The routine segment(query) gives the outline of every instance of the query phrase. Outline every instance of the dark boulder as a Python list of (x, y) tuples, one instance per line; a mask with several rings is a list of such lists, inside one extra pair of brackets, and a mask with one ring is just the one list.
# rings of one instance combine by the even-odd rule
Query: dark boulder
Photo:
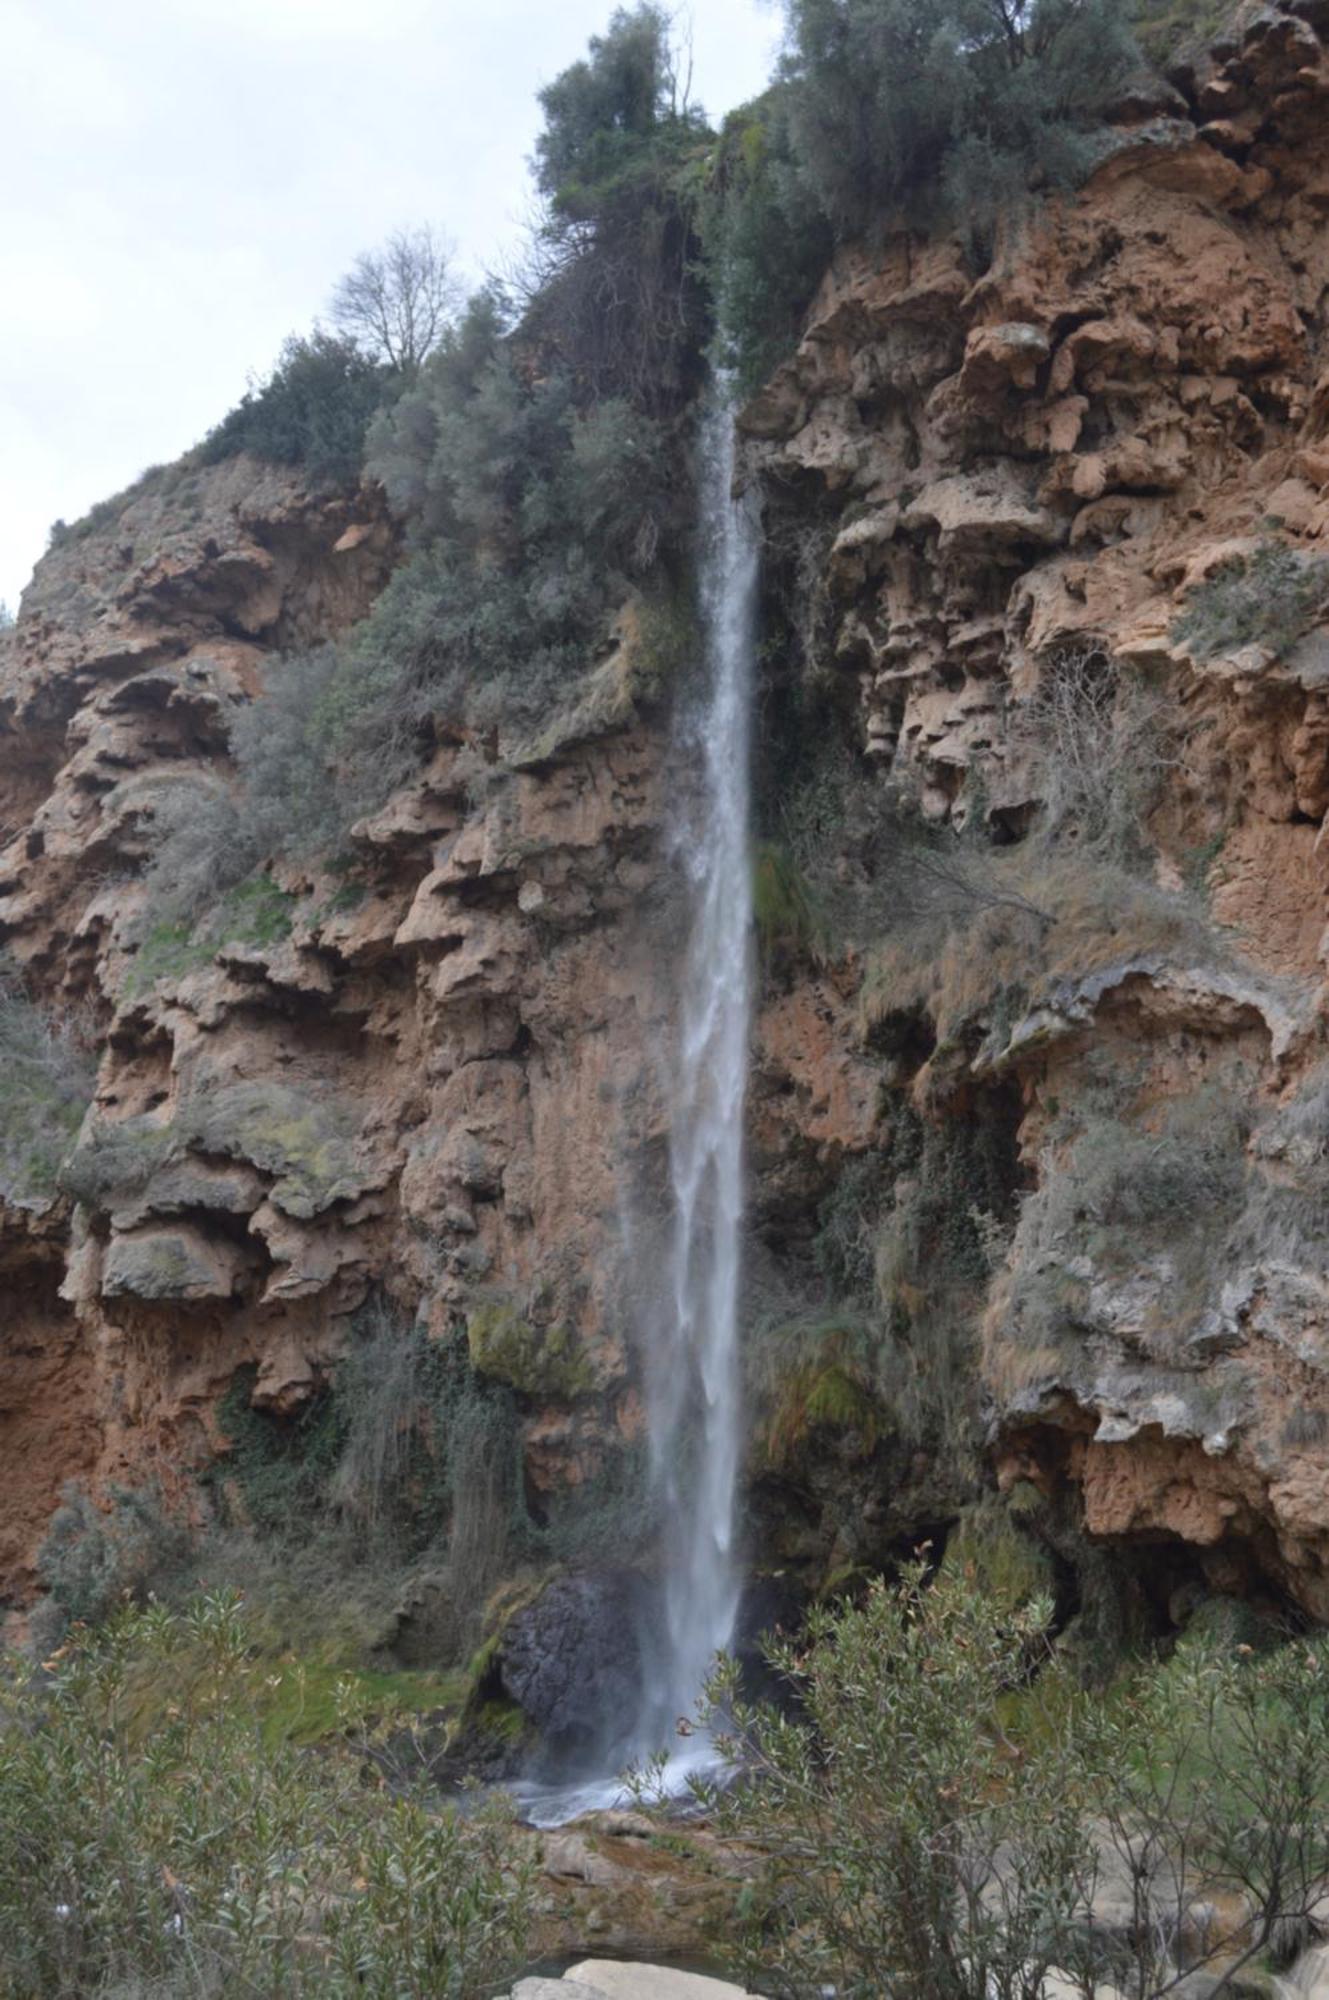
[(498, 1664), (503, 1691), (537, 1727), (544, 1747), (558, 1755), (581, 1758), (609, 1752), (629, 1738), (640, 1707), (646, 1660), (657, 1613), (649, 1583), (636, 1571), (614, 1570), (562, 1577), (550, 1583), (537, 1598), (514, 1615), (503, 1634)]

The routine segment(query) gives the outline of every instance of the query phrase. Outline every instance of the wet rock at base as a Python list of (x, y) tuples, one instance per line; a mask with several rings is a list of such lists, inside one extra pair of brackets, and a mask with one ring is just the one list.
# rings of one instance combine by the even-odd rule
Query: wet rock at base
[(514, 1615), (504, 1634), (500, 1658), (502, 1691), (534, 1722), (547, 1749), (557, 1757), (591, 1756), (624, 1741), (630, 1732), (657, 1608), (647, 1580), (635, 1571), (618, 1570), (563, 1577), (549, 1584), (534, 1601)]

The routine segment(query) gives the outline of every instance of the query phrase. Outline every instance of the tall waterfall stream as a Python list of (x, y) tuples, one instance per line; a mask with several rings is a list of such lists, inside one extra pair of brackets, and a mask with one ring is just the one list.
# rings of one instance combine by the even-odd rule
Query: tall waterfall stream
[(692, 729), (702, 780), (699, 813), (680, 843), (694, 913), (683, 981), (672, 1095), (670, 1170), (674, 1211), (664, 1335), (653, 1372), (650, 1419), (653, 1470), (665, 1534), (667, 1648), (647, 1701), (646, 1720), (664, 1728), (692, 1710), (714, 1656), (731, 1639), (740, 1590), (733, 1535), (741, 1427), (738, 1355), (739, 1256), (742, 1215), (743, 1123), (752, 992), (749, 827), (749, 737), (759, 543), (748, 508), (733, 500), (734, 426), (730, 402), (715, 398), (703, 439), (701, 606), (709, 687)]
[[(735, 432), (732, 399), (714, 392), (700, 437), (699, 588), (705, 675), (682, 745), (698, 777), (693, 808), (677, 830), (677, 857), (686, 883), (691, 919), (670, 1077), (672, 1232), (659, 1283), (663, 1295), (650, 1359), (648, 1404), (652, 1477), (663, 1561), (663, 1638), (644, 1675), (632, 1756), (644, 1758), (675, 1743), (662, 1779), (667, 1790), (684, 1791), (689, 1771), (716, 1761), (705, 1733), (679, 1739), (676, 1721), (693, 1713), (715, 1655), (731, 1642), (738, 1607), (740, 1578), (735, 1539), (736, 1493), (742, 1432), (738, 1354), (744, 1108), (752, 995), (749, 747), (760, 544), (749, 506), (733, 499)], [(552, 1825), (622, 1798), (619, 1774), (610, 1772), (582, 1785), (518, 1793), (536, 1824)]]

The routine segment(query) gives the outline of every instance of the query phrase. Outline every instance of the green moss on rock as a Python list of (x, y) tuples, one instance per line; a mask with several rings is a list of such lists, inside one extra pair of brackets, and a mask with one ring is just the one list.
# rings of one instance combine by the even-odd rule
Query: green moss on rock
[(561, 1323), (538, 1328), (523, 1318), (511, 1303), (494, 1301), (476, 1306), (468, 1319), (467, 1334), (471, 1362), (477, 1372), (506, 1383), (525, 1395), (571, 1400), (595, 1388), (594, 1371), (573, 1330)]
[(870, 1457), (882, 1435), (887, 1419), (879, 1401), (854, 1367), (840, 1358), (823, 1357), (794, 1369), (784, 1378), (774, 1398), (764, 1432), (765, 1454), (772, 1465), (788, 1464), (817, 1432), (838, 1434), (853, 1456)]
[(189, 1113), (190, 1141), (201, 1151), (249, 1162), (275, 1178), (270, 1197), (276, 1207), (296, 1219), (309, 1220), (338, 1201), (354, 1199), (369, 1183), (353, 1152), (354, 1126), (348, 1113), (294, 1089), (270, 1084), (235, 1084), (193, 1104)]
[(174, 1124), (163, 1124), (142, 1116), (111, 1122), (92, 1122), (60, 1170), (61, 1188), (92, 1210), (105, 1211), (116, 1205), (117, 1199), (141, 1193), (178, 1150), (179, 1136)]

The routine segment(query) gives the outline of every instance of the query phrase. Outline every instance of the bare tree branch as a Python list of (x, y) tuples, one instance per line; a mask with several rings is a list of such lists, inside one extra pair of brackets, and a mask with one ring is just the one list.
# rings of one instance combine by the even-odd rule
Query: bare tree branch
[(455, 269), (455, 244), (426, 225), (412, 231), (395, 231), (380, 250), (362, 253), (334, 290), (329, 311), (338, 331), (403, 375), (413, 375), (438, 342), (462, 302), (463, 290)]

